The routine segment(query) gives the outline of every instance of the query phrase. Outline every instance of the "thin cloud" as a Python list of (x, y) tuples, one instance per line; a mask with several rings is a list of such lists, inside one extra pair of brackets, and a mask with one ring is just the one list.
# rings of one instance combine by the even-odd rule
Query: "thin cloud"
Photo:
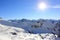
[(54, 6), (49, 6), (49, 8), (60, 8), (60, 5), (56, 5)]

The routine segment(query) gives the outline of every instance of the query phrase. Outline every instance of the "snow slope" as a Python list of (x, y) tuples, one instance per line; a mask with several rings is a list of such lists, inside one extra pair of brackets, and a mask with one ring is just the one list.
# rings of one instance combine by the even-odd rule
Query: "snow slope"
[[(0, 40), (55, 40), (56, 39), (55, 35), (47, 33), (45, 34), (31, 34), (24, 30), (25, 29), (13, 27), (2, 25), (0, 23)], [(17, 31), (16, 32), (16, 30), (17, 30)], [(14, 34), (15, 33), (17, 34)]]
[[(18, 21), (18, 20), (16, 21), (13, 20), (14, 22), (11, 21), (6, 21), (6, 20), (0, 20), (0, 40), (59, 40), (60, 38), (58, 38), (56, 34), (55, 35), (52, 33), (54, 30), (53, 30), (55, 23), (53, 24), (51, 23), (51, 21), (48, 20), (44, 22), (43, 21), (41, 21), (38, 24), (37, 21), (23, 20), (23, 22), (21, 20)], [(43, 25), (40, 25), (41, 23), (43, 23)], [(39, 25), (38, 25), (39, 24)], [(32, 26), (33, 25), (33, 26)]]

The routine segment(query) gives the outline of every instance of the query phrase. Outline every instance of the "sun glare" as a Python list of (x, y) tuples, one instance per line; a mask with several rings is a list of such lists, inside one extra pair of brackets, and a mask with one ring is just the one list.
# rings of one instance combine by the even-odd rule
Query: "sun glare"
[(47, 8), (47, 4), (46, 4), (43, 2), (42, 2), (38, 4), (38, 8), (42, 10), (46, 9)]

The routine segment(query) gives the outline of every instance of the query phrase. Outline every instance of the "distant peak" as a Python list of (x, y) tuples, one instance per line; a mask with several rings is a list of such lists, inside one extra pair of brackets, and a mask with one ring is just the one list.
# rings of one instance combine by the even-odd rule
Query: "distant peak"
[(1, 18), (0, 16), (0, 20), (3, 20), (2, 16)]

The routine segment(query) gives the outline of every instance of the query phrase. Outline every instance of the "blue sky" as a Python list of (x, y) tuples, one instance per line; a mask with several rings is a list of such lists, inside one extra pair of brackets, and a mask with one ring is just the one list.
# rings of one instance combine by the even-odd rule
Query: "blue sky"
[[(4, 18), (4, 19), (23, 19), (23, 18), (26, 18), (26, 19), (40, 19), (41, 18), (41, 19), (60, 19), (60, 0), (42, 0), (44, 2), (48, 3), (48, 5), (50, 5), (51, 6), (51, 8), (48, 8), (44, 10), (39, 10), (37, 9), (38, 2), (41, 2), (41, 0), (40, 1), (39, 0), (0, 0), (0, 17)], [(54, 7), (53, 6), (54, 6)], [(56, 7), (55, 6), (56, 6)], [(54, 8), (55, 7), (55, 8)]]

